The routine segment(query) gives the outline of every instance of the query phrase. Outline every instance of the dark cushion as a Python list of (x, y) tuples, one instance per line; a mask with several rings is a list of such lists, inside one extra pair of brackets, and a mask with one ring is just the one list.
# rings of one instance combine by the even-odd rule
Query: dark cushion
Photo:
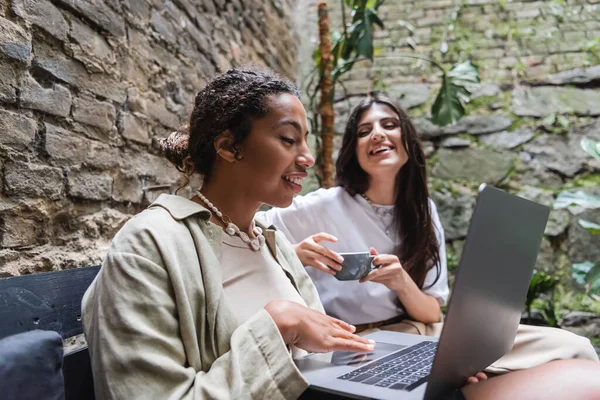
[(0, 340), (0, 376), (1, 388), (0, 398), (20, 400), (59, 400), (64, 398), (64, 384), (62, 370), (63, 352), (62, 339), (60, 335), (53, 331), (46, 331), (36, 330), (10, 336)]

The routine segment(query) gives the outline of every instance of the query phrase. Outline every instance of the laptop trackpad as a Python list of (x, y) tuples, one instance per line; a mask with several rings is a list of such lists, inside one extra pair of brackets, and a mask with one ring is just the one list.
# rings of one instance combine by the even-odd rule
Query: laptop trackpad
[(307, 359), (329, 363), (336, 365), (340, 365), (359, 366), (367, 363), (391, 353), (408, 346), (387, 343), (383, 342), (377, 342), (374, 351), (368, 353), (346, 352), (320, 353), (311, 354), (305, 357)]

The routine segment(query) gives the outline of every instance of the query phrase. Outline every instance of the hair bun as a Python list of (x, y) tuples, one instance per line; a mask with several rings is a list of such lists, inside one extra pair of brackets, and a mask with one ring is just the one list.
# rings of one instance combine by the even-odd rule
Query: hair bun
[(191, 174), (193, 171), (193, 165), (190, 164), (189, 151), (189, 127), (187, 124), (182, 126), (176, 131), (170, 134), (167, 138), (161, 139), (158, 142), (161, 151), (168, 160), (175, 165), (178, 170), (187, 174)]

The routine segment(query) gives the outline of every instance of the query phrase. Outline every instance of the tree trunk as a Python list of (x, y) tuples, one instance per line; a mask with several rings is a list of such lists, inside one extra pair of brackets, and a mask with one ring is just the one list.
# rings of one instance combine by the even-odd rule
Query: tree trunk
[(322, 183), (325, 188), (333, 187), (333, 161), (332, 157), (333, 151), (334, 122), (333, 97), (332, 66), (332, 45), (330, 37), (328, 12), (327, 7), (327, 1), (318, 3), (320, 52), (321, 56), (320, 65), (321, 78), (320, 89), (321, 102), (319, 110), (321, 116), (322, 162), (321, 168), (322, 176)]

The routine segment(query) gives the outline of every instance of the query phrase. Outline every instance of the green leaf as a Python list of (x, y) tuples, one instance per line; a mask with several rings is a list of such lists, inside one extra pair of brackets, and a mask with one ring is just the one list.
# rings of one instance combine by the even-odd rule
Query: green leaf
[(442, 126), (454, 123), (460, 119), (465, 114), (465, 110), (461, 99), (458, 94), (461, 89), (465, 89), (452, 83), (452, 82), (445, 73), (442, 78), (442, 84), (439, 92), (432, 106), (432, 121), (436, 124)]
[(588, 294), (592, 295), (596, 295), (600, 294), (600, 265), (596, 265), (586, 274), (586, 284), (589, 284)]
[(600, 225), (586, 220), (579, 220), (578, 222), (580, 226), (587, 230), (591, 233), (595, 235), (596, 235), (600, 234)]
[(381, 29), (384, 29), (384, 24), (377, 14), (372, 10), (368, 9), (370, 10), (365, 10), (365, 17), (366, 19), (371, 25), (374, 24), (378, 25)]
[(413, 33), (415, 29), (413, 25), (408, 22), (404, 20), (397, 20), (396, 22), (398, 26), (404, 27), (411, 33)]
[(594, 268), (595, 264), (586, 260), (585, 262), (581, 263), (576, 263), (572, 265), (572, 278), (580, 285), (584, 286), (586, 283), (586, 277), (589, 271), (590, 271)]
[(479, 82), (479, 71), (478, 67), (473, 64), (468, 60), (461, 63), (455, 64), (452, 68), (447, 74), (455, 84), (464, 83), (466, 82), (477, 83)]
[(364, 57), (372, 60), (374, 51), (372, 35), (368, 34), (365, 31), (358, 40), (356, 48), (358, 54), (364, 56)]
[(570, 206), (581, 206), (587, 209), (593, 209), (600, 208), (600, 197), (585, 193), (586, 192), (580, 191), (573, 192), (567, 191), (562, 191), (557, 197), (553, 204), (553, 208), (556, 209), (566, 208)]
[(557, 285), (559, 280), (555, 277), (548, 274), (542, 271), (534, 271), (530, 283), (527, 295), (527, 301), (530, 305), (532, 301), (541, 295), (547, 293), (553, 289)]
[(352, 60), (346, 61), (339, 61), (337, 66), (333, 69), (332, 74), (335, 80), (340, 76), (350, 70), (355, 62), (356, 62), (356, 59)]
[(315, 66), (319, 67), (320, 65), (321, 57), (320, 48), (318, 47), (313, 51), (312, 55), (313, 61), (315, 65)]
[[(332, 45), (333, 64), (334, 66), (338, 63), (340, 58), (342, 54), (342, 49), (344, 45), (345, 39), (345, 38), (342, 33), (338, 32), (333, 32), (331, 35), (331, 39), (333, 46)], [(320, 56), (320, 50), (319, 52), (319, 58)]]
[(364, 30), (363, 25), (363, 21), (361, 20), (352, 24), (348, 30), (351, 36), (347, 39), (344, 39), (342, 51), (342, 59), (347, 60), (351, 58), (353, 53), (357, 52), (357, 47), (360, 36)]
[(365, 8), (373, 8), (375, 5), (377, 1), (378, 0), (368, 0), (365, 5)]
[(568, 128), (569, 126), (569, 120), (566, 118), (562, 116), (558, 116), (557, 119), (558, 123), (564, 128)]
[(465, 61), (457, 64), (448, 72), (442, 76), (442, 85), (431, 108), (432, 116), (432, 120), (435, 124), (443, 126), (454, 123), (460, 119), (465, 113), (464, 103), (469, 101), (470, 93), (463, 85), (468, 82), (475, 83), (479, 82), (479, 69), (469, 61)]
[(583, 138), (582, 138), (580, 143), (583, 150), (587, 152), (589, 154), (596, 159), (600, 161), (600, 142), (585, 137)]
[(374, 53), (373, 41), (372, 24), (369, 18), (369, 13), (365, 12), (363, 15), (362, 33), (360, 35), (356, 44), (356, 50), (358, 54), (370, 59), (373, 60), (373, 51)]
[(544, 118), (543, 120), (543, 124), (546, 126), (552, 126), (555, 124), (556, 120), (556, 115), (557, 114), (553, 113)]

